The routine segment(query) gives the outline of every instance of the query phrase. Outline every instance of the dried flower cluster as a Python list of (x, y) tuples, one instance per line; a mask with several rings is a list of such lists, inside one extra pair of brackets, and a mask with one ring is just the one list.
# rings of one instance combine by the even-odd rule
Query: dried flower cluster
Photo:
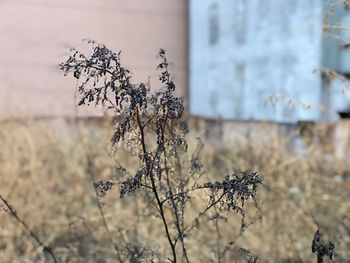
[[(222, 182), (206, 183), (201, 187), (210, 189), (212, 193), (211, 198), (212, 202), (218, 199), (223, 209), (229, 210), (231, 209), (236, 211), (242, 213), (244, 204), (245, 201), (251, 198), (253, 199), (255, 198), (258, 186), (262, 183), (262, 179), (257, 173), (251, 172), (238, 172), (231, 175), (226, 176)], [(237, 205), (241, 204), (241, 207)]]
[(100, 182), (95, 182), (93, 185), (95, 189), (95, 191), (98, 197), (102, 197), (105, 196), (108, 191), (112, 189), (113, 183), (109, 181), (98, 181)]
[(334, 254), (335, 246), (332, 242), (325, 243), (321, 241), (321, 238), (322, 236), (319, 230), (319, 229), (315, 232), (311, 248), (313, 253), (316, 254), (317, 258), (317, 263), (322, 263), (325, 256), (326, 257), (327, 256), (332, 260)]

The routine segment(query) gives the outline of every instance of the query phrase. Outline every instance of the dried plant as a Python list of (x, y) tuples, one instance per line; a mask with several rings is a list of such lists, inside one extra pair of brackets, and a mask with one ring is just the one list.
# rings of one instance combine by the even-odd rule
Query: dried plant
[(322, 263), (325, 256), (326, 257), (327, 256), (332, 260), (334, 254), (335, 246), (332, 242), (325, 243), (321, 241), (322, 236), (319, 230), (318, 228), (314, 235), (314, 237), (312, 241), (312, 247), (311, 245), (312, 253), (316, 254), (317, 258), (317, 263)]
[[(255, 200), (257, 187), (262, 183), (262, 178), (254, 172), (235, 173), (225, 177), (223, 181), (211, 183), (200, 182), (203, 177), (202, 165), (199, 158), (200, 150), (196, 150), (190, 159), (188, 157), (186, 135), (188, 131), (187, 123), (182, 120), (184, 108), (182, 99), (174, 94), (175, 85), (168, 70), (169, 65), (163, 49), (159, 50), (160, 63), (157, 68), (160, 72), (159, 77), (162, 87), (155, 92), (151, 92), (149, 85), (143, 83), (137, 84), (132, 83), (130, 72), (122, 66), (119, 53), (114, 52), (104, 46), (93, 41), (87, 41), (93, 46), (91, 55), (88, 56), (74, 49), (71, 50), (72, 54), (60, 67), (66, 75), (70, 73), (81, 81), (78, 89), (81, 95), (79, 105), (88, 105), (92, 103), (99, 105), (112, 112), (115, 126), (111, 141), (114, 148), (122, 142), (129, 146), (138, 158), (139, 167), (132, 176), (127, 176), (120, 184), (120, 197), (124, 197), (136, 191), (143, 191), (163, 225), (164, 231), (171, 253), (171, 257), (164, 255), (171, 262), (176, 262), (180, 260), (186, 262), (190, 261), (186, 242), (192, 229), (198, 226), (199, 219), (216, 207), (221, 211), (232, 211), (244, 215), (243, 205), (249, 199)], [(187, 205), (191, 202), (191, 196), (195, 193), (200, 192), (209, 193), (209, 202), (203, 211), (189, 224), (185, 214)], [(110, 181), (101, 181), (94, 184), (97, 195), (101, 197), (111, 190), (114, 183)]]

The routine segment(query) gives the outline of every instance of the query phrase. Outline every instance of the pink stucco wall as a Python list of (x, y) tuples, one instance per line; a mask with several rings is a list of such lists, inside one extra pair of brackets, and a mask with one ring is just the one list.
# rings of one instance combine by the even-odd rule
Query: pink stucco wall
[(51, 0), (0, 0), (0, 7), (0, 117), (25, 116), (55, 116), (59, 115), (72, 116), (76, 114), (83, 115), (89, 112), (95, 114), (96, 110), (88, 109), (76, 109), (74, 99), (74, 88), (77, 82), (72, 78), (66, 78), (58, 71), (57, 66), (64, 58), (68, 51), (68, 46), (83, 47), (87, 44), (80, 41), (85, 38), (92, 39), (105, 44), (109, 47), (116, 50), (122, 50), (122, 59), (124, 63), (133, 73), (135, 81), (147, 80), (149, 75), (156, 80), (155, 69), (158, 61), (156, 55), (159, 48), (163, 48), (167, 50), (169, 60), (173, 62), (172, 71), (181, 95), (186, 95), (187, 85), (187, 0)]

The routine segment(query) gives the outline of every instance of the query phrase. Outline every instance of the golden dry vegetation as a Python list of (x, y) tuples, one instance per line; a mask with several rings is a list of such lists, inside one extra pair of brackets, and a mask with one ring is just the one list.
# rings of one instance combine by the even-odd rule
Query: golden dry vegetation
[[(125, 146), (121, 146), (112, 154), (109, 139), (113, 129), (109, 120), (90, 119), (82, 120), (51, 119), (45, 120), (12, 121), (2, 122), (0, 132), (0, 194), (13, 205), (19, 215), (44, 243), (50, 246), (60, 262), (118, 262), (114, 246), (117, 245), (131, 255), (139, 253), (154, 253), (154, 262), (162, 262), (161, 255), (168, 253), (160, 218), (156, 218), (137, 191), (122, 199), (116, 186), (103, 198), (97, 199), (92, 185), (95, 181), (106, 179), (118, 182), (118, 165), (128, 167), (132, 173), (136, 165), (135, 160)], [(187, 243), (191, 262), (217, 262), (215, 251), (232, 240), (236, 241), (221, 262), (247, 262), (249, 258), (241, 253), (240, 248), (246, 248), (253, 254), (259, 256), (259, 262), (315, 262), (316, 258), (311, 251), (311, 242), (318, 224), (326, 240), (334, 242), (336, 249), (334, 262), (349, 262), (350, 254), (350, 168), (345, 157), (342, 161), (334, 158), (331, 142), (322, 129), (313, 131), (319, 135), (317, 140), (304, 138), (305, 146), (302, 152), (294, 153), (290, 149), (293, 141), (299, 134), (282, 137), (272, 128), (269, 132), (258, 136), (240, 133), (230, 135), (230, 144), (219, 143), (220, 137), (213, 136), (203, 139), (205, 146), (201, 156), (208, 177), (213, 179), (222, 177), (234, 170), (254, 170), (264, 177), (264, 184), (258, 192), (259, 213), (248, 204), (247, 223), (254, 215), (259, 217), (240, 235), (241, 218), (235, 214), (223, 217), (217, 224), (203, 220), (200, 225), (188, 238)], [(21, 225), (8, 214), (4, 205), (0, 215), (0, 262), (50, 262), (49, 258)], [(201, 211), (202, 196), (193, 196), (187, 210), (190, 219)], [(199, 130), (188, 134), (189, 152), (194, 150), (197, 136), (206, 132)], [(108, 228), (104, 224), (98, 204), (104, 214)]]

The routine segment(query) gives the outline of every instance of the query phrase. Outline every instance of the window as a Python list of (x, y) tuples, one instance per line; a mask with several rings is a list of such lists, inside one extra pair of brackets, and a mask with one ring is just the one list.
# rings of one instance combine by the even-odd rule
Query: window
[(238, 119), (242, 119), (246, 116), (244, 116), (245, 90), (245, 65), (244, 63), (241, 63), (234, 65), (234, 69), (233, 76), (234, 78), (232, 82), (233, 84), (233, 94), (234, 112), (235, 116), (234, 117)]
[(248, 0), (237, 0), (239, 1), (235, 1), (234, 8), (233, 26), (235, 42), (239, 45), (244, 44), (246, 40), (246, 36), (247, 26), (246, 28), (247, 22), (247, 8)]
[(209, 41), (210, 45), (214, 45), (218, 42), (219, 38), (219, 22), (218, 5), (216, 2), (209, 7)]

